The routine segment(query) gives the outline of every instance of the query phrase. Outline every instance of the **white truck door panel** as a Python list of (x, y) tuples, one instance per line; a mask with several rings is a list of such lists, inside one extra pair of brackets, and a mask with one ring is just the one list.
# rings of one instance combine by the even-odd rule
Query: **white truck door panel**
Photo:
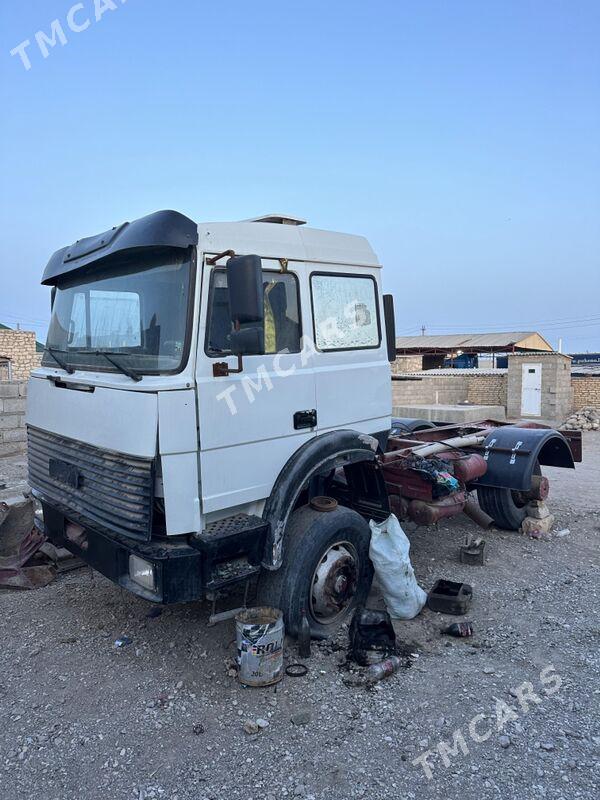
[(317, 352), (314, 358), (319, 433), (333, 429), (353, 428), (369, 434), (389, 429), (391, 422), (391, 390), (390, 367), (387, 357), (381, 292), (378, 283), (378, 270), (363, 270), (325, 265), (315, 265), (311, 270), (309, 291), (314, 312), (314, 336)]
[[(311, 362), (306, 363), (301, 353), (283, 353), (243, 357), (243, 373), (219, 377), (213, 376), (213, 364), (225, 360), (232, 369), (238, 365), (234, 356), (209, 357), (205, 351), (205, 341), (200, 341), (198, 346), (197, 375), (201, 476), (202, 510), (204, 514), (264, 499), (270, 494), (274, 481), (289, 457), (316, 433), (313, 428), (294, 428), (294, 413), (316, 408), (314, 373)], [(310, 325), (310, 316), (304, 283), (306, 278), (304, 265), (295, 263), (289, 272), (297, 277), (301, 328), (304, 333)], [(211, 281), (210, 269), (206, 268), (203, 291), (201, 330), (206, 330), (208, 300)], [(281, 273), (279, 262), (263, 259), (263, 270), (272, 273), (273, 280)]]
[[(60, 388), (44, 377), (32, 377), (28, 384), (27, 424), (69, 438), (87, 443), (100, 448), (139, 457), (151, 458), (155, 456), (157, 443), (158, 412), (157, 394), (106, 388), (96, 386), (93, 391), (80, 391), (76, 389)], [(76, 375), (73, 379), (65, 378), (64, 384), (77, 384)]]

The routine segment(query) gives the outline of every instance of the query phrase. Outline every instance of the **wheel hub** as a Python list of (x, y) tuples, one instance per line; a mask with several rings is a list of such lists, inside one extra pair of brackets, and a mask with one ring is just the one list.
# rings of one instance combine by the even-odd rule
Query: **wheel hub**
[(324, 555), (315, 570), (311, 586), (310, 601), (310, 609), (313, 616), (316, 620), (326, 624), (331, 622), (346, 611), (355, 593), (358, 581), (358, 559), (355, 548), (348, 542), (340, 542), (331, 546)]

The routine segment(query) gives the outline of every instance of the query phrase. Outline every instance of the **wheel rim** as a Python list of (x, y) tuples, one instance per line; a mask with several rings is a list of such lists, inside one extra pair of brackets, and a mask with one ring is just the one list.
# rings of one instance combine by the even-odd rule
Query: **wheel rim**
[(321, 558), (313, 574), (310, 588), (309, 605), (312, 617), (321, 624), (330, 624), (346, 613), (351, 604), (357, 588), (359, 575), (359, 559), (356, 549), (350, 542), (340, 541), (331, 545)]

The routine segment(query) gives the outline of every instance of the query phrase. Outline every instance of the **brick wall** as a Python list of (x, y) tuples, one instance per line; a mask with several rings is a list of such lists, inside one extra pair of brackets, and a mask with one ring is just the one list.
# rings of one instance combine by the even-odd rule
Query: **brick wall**
[(471, 403), (482, 405), (499, 405), (506, 406), (507, 400), (507, 378), (506, 374), (490, 375), (471, 375), (468, 383), (467, 400)]
[(588, 376), (584, 377), (572, 377), (573, 397), (573, 408), (576, 410), (589, 406), (600, 407), (600, 376)]
[(41, 353), (36, 353), (36, 340), (34, 332), (8, 329), (0, 329), (0, 356), (11, 359), (12, 375), (12, 380), (26, 380), (33, 369), (39, 366), (41, 361)]
[(25, 418), (27, 385), (26, 381), (2, 381), (0, 385), (0, 457), (26, 452), (26, 437)]
[(453, 405), (467, 401), (474, 404), (485, 405), (506, 405), (506, 374), (475, 375), (463, 373), (458, 369), (454, 375), (428, 375), (424, 372), (421, 378), (398, 380), (392, 380), (392, 397), (394, 406), (403, 405), (427, 405), (435, 403), (447, 405)]

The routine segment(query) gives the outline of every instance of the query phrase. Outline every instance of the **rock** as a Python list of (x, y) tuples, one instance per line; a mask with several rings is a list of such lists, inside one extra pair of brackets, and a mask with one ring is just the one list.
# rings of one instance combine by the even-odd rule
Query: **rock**
[(258, 733), (260, 729), (259, 725), (254, 721), (250, 720), (246, 720), (243, 724), (243, 729), (247, 735), (253, 735)]
[(504, 734), (499, 737), (499, 742), (500, 746), (504, 749), (507, 749), (510, 745), (511, 744), (511, 740), (509, 736), (505, 734)]
[(554, 522), (554, 516), (550, 514), (543, 519), (539, 519), (528, 516), (523, 521), (521, 527), (522, 532), (530, 536), (530, 538), (542, 538), (543, 534), (548, 534), (552, 529)]
[(258, 718), (256, 721), (256, 725), (257, 725), (259, 729), (263, 729), (269, 727), (269, 721), (263, 718)]
[(305, 725), (309, 723), (311, 719), (311, 713), (308, 709), (304, 709), (296, 712), (291, 716), (291, 720), (293, 724), (298, 725)]
[(555, 747), (554, 742), (550, 741), (552, 740), (546, 740), (548, 741), (544, 741), (540, 742), (540, 748), (545, 751), (547, 752), (551, 752), (555, 750)]
[(570, 535), (570, 529), (566, 528), (559, 531), (555, 534), (556, 539), (557, 538), (564, 538)]

